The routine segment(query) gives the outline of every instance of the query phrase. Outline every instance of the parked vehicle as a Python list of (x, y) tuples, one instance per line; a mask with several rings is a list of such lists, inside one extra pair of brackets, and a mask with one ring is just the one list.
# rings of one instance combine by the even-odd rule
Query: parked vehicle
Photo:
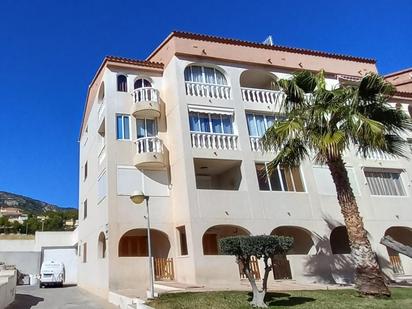
[(50, 286), (58, 286), (62, 287), (65, 279), (65, 271), (64, 264), (60, 262), (50, 261), (46, 261), (42, 263), (40, 277), (40, 289), (41, 287)]

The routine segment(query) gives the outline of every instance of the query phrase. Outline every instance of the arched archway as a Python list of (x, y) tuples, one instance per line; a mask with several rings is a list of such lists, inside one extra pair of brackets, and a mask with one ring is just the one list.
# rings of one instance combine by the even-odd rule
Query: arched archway
[(203, 251), (204, 255), (219, 255), (219, 247), (218, 243), (219, 239), (226, 237), (233, 236), (243, 236), (250, 235), (250, 232), (242, 227), (234, 225), (216, 225), (207, 229), (203, 235), (202, 239)]
[[(118, 250), (118, 257), (144, 257), (148, 256), (147, 233), (147, 229), (139, 228), (130, 230), (123, 234), (119, 241)], [(155, 229), (151, 229), (151, 236), (152, 254), (154, 257), (158, 257), (167, 258), (171, 247), (167, 234), (161, 231)]]
[(98, 240), (98, 258), (105, 258), (106, 256), (106, 238), (104, 233), (102, 231), (99, 235)]
[(295, 255), (303, 255), (310, 254), (312, 249), (314, 247), (314, 243), (312, 239), (312, 235), (311, 232), (303, 228), (295, 226), (279, 226), (272, 231), (270, 235), (286, 236), (290, 236), (294, 239), (292, 248), (288, 252), (288, 254)]
[(412, 104), (409, 104), (408, 109), (409, 114), (412, 119)]
[[(384, 236), (389, 236), (396, 241), (404, 245), (412, 247), (412, 229), (407, 227), (398, 226), (389, 227), (385, 232)], [(388, 254), (390, 263), (392, 267), (393, 272), (397, 275), (401, 275), (405, 274), (404, 268), (402, 262), (401, 257), (398, 252), (392, 249), (387, 247)]]
[(260, 70), (246, 70), (241, 73), (240, 78), (240, 86), (243, 88), (249, 88), (269, 90), (278, 90), (276, 83), (277, 77), (272, 74), (268, 72)]
[(348, 235), (347, 230), (345, 226), (338, 226), (333, 229), (330, 235), (330, 243), (331, 249), (333, 254), (350, 254), (351, 250)]

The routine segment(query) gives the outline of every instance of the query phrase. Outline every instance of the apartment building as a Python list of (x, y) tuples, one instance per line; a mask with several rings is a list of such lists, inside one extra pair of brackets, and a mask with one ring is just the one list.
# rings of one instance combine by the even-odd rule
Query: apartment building
[[(79, 197), (79, 286), (106, 297), (108, 292), (130, 289), (145, 290), (148, 285), (148, 256), (145, 207), (131, 203), (130, 194), (137, 189), (143, 191), (149, 198), (155, 280), (171, 280), (191, 284), (237, 288), (243, 279), (234, 257), (219, 255), (218, 240), (224, 236), (270, 234), (294, 236), (294, 245), (286, 260), (280, 260), (271, 279), (290, 279), (309, 282), (348, 282), (354, 276), (348, 240), (333, 184), (328, 170), (309, 161), (294, 169), (281, 167), (269, 177), (265, 174), (266, 164), (274, 158), (274, 153), (262, 151), (260, 138), (267, 128), (281, 117), (279, 105), (284, 96), (275, 86), (274, 80), (290, 77), (297, 70), (324, 70), (328, 87), (357, 82), (364, 73), (378, 71), (374, 60), (309, 50), (263, 44), (182, 32), (172, 32), (144, 61), (106, 56), (88, 89), (80, 136)], [(378, 243), (384, 235), (389, 235), (406, 244), (410, 244), (412, 237), (411, 161), (378, 153), (365, 160), (353, 152), (348, 152), (345, 157), (350, 178), (370, 240), (385, 273), (391, 280), (412, 275), (412, 261)], [(411, 97), (397, 97), (393, 104), (408, 111), (412, 103)], [(258, 279), (264, 267), (255, 262), (255, 275)]]

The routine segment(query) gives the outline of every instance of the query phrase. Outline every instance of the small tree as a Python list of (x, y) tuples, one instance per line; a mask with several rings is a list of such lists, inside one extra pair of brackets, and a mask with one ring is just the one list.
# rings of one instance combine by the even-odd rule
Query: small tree
[[(252, 288), (253, 294), (253, 298), (250, 304), (255, 307), (266, 308), (267, 306), (264, 301), (267, 290), (267, 282), (269, 274), (272, 269), (273, 261), (273, 257), (277, 255), (283, 255), (290, 249), (293, 243), (293, 237), (266, 235), (260, 235), (258, 236), (234, 236), (220, 239), (219, 244), (220, 252), (223, 254), (236, 256), (236, 262), (241, 266), (244, 273), (248, 279)], [(263, 259), (264, 264), (265, 266), (261, 289), (258, 288), (254, 277), (250, 268), (251, 257), (254, 256), (258, 259)]]

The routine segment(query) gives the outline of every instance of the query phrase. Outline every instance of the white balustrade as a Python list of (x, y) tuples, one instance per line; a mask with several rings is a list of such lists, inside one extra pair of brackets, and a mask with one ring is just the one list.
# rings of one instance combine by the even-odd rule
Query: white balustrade
[(213, 98), (218, 99), (231, 99), (231, 91), (230, 86), (225, 85), (211, 84), (202, 83), (196, 82), (191, 82), (185, 81), (186, 91), (186, 95), (205, 97)]
[[(251, 149), (252, 151), (261, 152), (265, 151), (263, 147), (263, 145), (260, 137), (250, 137), (250, 141)], [(271, 152), (275, 152), (274, 148), (269, 150)]]
[(250, 137), (250, 143), (252, 151), (262, 151), (263, 149), (261, 139), (258, 137)]
[(158, 102), (159, 97), (158, 90), (154, 88), (150, 87), (143, 87), (141, 88), (136, 88), (132, 93), (134, 103), (147, 102), (147, 101)]
[(357, 155), (361, 158), (363, 158), (369, 160), (393, 160), (397, 158), (381, 151), (371, 151), (365, 157), (360, 153)]
[(238, 148), (237, 144), (238, 140), (238, 136), (231, 134), (208, 133), (198, 132), (191, 132), (192, 148), (209, 149), (237, 150)]
[(271, 104), (281, 104), (285, 98), (286, 96), (284, 92), (280, 91), (276, 91), (261, 89), (249, 88), (247, 88), (241, 87), (242, 101), (254, 103)]
[(137, 148), (137, 154), (151, 152), (159, 153), (163, 153), (163, 143), (161, 139), (157, 137), (146, 137), (144, 138), (140, 138), (135, 141)]

